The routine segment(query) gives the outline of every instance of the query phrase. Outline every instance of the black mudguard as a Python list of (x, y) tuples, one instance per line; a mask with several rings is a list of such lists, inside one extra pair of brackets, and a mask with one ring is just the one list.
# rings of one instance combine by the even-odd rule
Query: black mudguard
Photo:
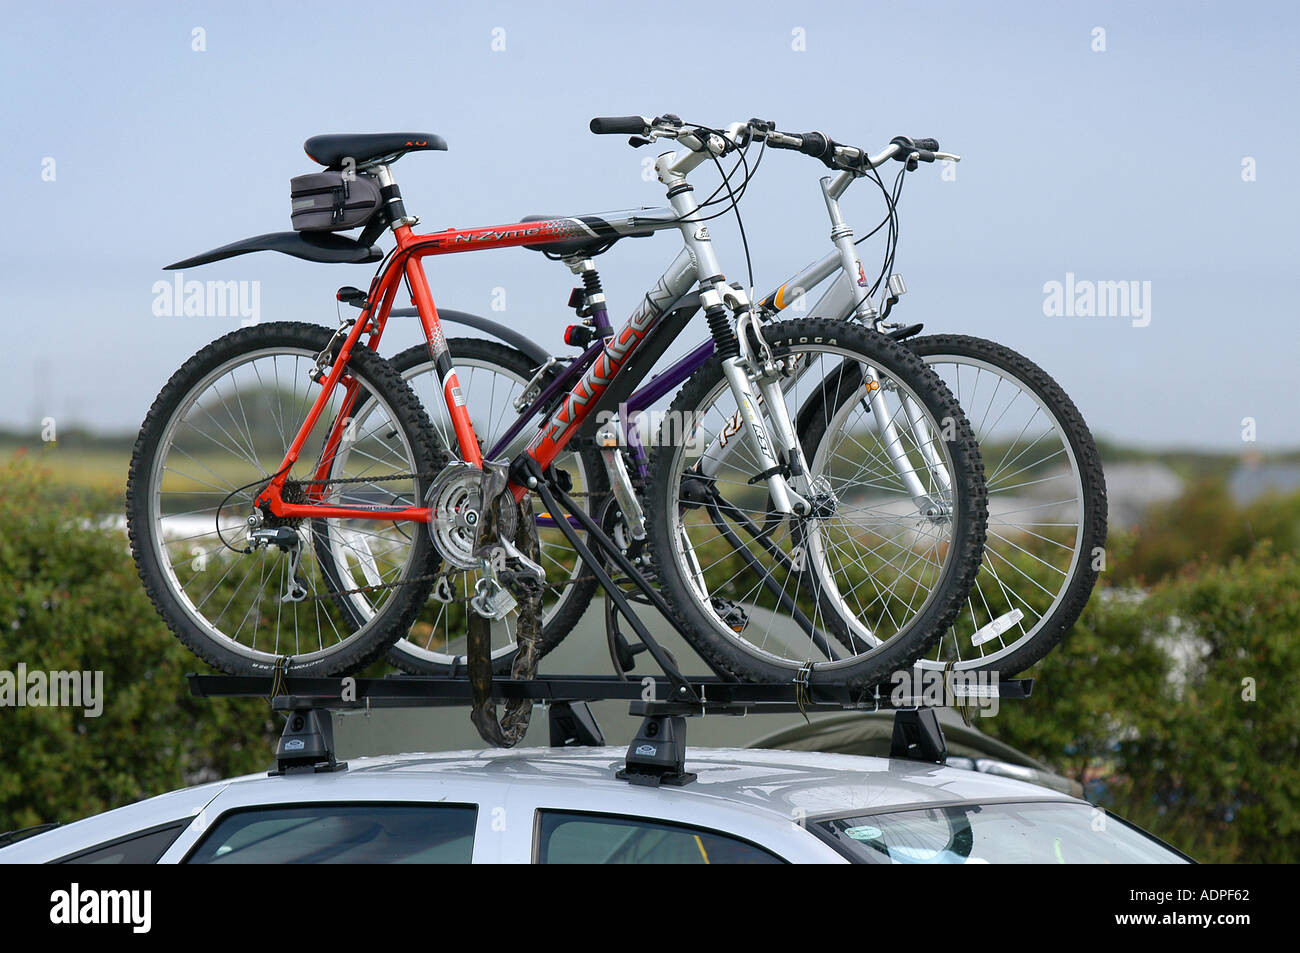
[(166, 270), (174, 270), (201, 265), (257, 251), (270, 250), (313, 262), (330, 263), (370, 263), (380, 261), (384, 255), (378, 247), (364, 245), (354, 239), (334, 233), (307, 233), (288, 231), (265, 234), (241, 240), (166, 266)]
[[(448, 309), (438, 308), (439, 322), (458, 324), (476, 329), (499, 339), (521, 351), (539, 365), (545, 364), (552, 357), (549, 351), (526, 336), (510, 327), (479, 315)], [(390, 317), (411, 317), (418, 316), (417, 309), (413, 308), (392, 309)]]

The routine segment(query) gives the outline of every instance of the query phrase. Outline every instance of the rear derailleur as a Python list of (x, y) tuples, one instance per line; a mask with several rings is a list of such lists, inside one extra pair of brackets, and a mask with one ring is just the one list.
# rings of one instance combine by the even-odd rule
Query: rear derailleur
[(291, 526), (265, 526), (255, 525), (255, 518), (249, 517), (250, 530), (247, 538), (250, 552), (254, 552), (274, 545), (289, 557), (289, 564), (287, 576), (290, 581), (286, 590), (279, 600), (284, 603), (300, 603), (308, 597), (308, 589), (298, 571), (303, 549), (302, 541), (296, 529)]

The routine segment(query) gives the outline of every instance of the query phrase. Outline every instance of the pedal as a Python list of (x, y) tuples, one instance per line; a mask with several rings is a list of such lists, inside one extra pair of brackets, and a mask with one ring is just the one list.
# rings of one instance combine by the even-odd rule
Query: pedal
[(748, 613), (740, 606), (729, 600), (714, 596), (711, 600), (712, 608), (722, 622), (738, 634), (743, 632), (747, 628), (749, 621)]
[(539, 591), (544, 584), (546, 578), (544, 569), (538, 564), (522, 553), (510, 540), (503, 537), (499, 541), (506, 554), (506, 567), (505, 571), (521, 584), (530, 588), (535, 588)]
[(513, 401), (513, 406), (517, 412), (522, 412), (535, 398), (539, 396), (544, 388), (544, 383), (552, 368), (560, 362), (560, 358), (553, 356), (540, 366), (524, 387), (521, 393)]

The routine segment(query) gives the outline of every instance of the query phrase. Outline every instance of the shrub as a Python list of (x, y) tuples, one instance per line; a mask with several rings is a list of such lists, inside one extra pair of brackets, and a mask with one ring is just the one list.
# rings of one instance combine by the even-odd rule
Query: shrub
[(51, 493), (44, 472), (20, 459), (0, 465), (0, 670), (14, 672), (20, 662), (30, 670), (102, 670), (105, 701), (100, 717), (86, 717), (81, 708), (0, 707), (0, 831), (52, 821), (65, 822), (198, 781), (267, 768), (273, 729), (266, 704), (259, 700), (208, 700), (191, 698), (183, 675), (203, 666), (168, 631), (145, 596), (120, 531), (97, 524), (101, 513), (117, 511), (111, 501)]
[(1088, 785), (1101, 803), (1204, 861), (1294, 862), (1300, 855), (1300, 653), (1300, 562), (1265, 545), (1224, 565), (1196, 564), (1155, 587), (1146, 598), (1095, 598), (1069, 639), (1029, 673), (1038, 679), (1028, 702), (1004, 705), (988, 727), (998, 738), (1052, 763)]

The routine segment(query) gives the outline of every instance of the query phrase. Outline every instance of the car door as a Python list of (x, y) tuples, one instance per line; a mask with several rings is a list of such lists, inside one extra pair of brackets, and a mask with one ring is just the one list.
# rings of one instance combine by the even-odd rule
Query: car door
[(728, 805), (689, 796), (678, 790), (629, 787), (614, 798), (607, 790), (593, 792), (577, 787), (563, 789), (513, 785), (508, 793), (504, 812), (507, 828), (502, 839), (502, 862), (524, 863), (845, 863), (843, 858), (802, 827), (788, 819), (740, 805)]
[(234, 786), (208, 804), (157, 862), (161, 863), (489, 863), (498, 856), (500, 832), (492, 830), (492, 814), (483, 810), (484, 786), (449, 783), (357, 783), (357, 779), (309, 777), (298, 779), (280, 779)]

